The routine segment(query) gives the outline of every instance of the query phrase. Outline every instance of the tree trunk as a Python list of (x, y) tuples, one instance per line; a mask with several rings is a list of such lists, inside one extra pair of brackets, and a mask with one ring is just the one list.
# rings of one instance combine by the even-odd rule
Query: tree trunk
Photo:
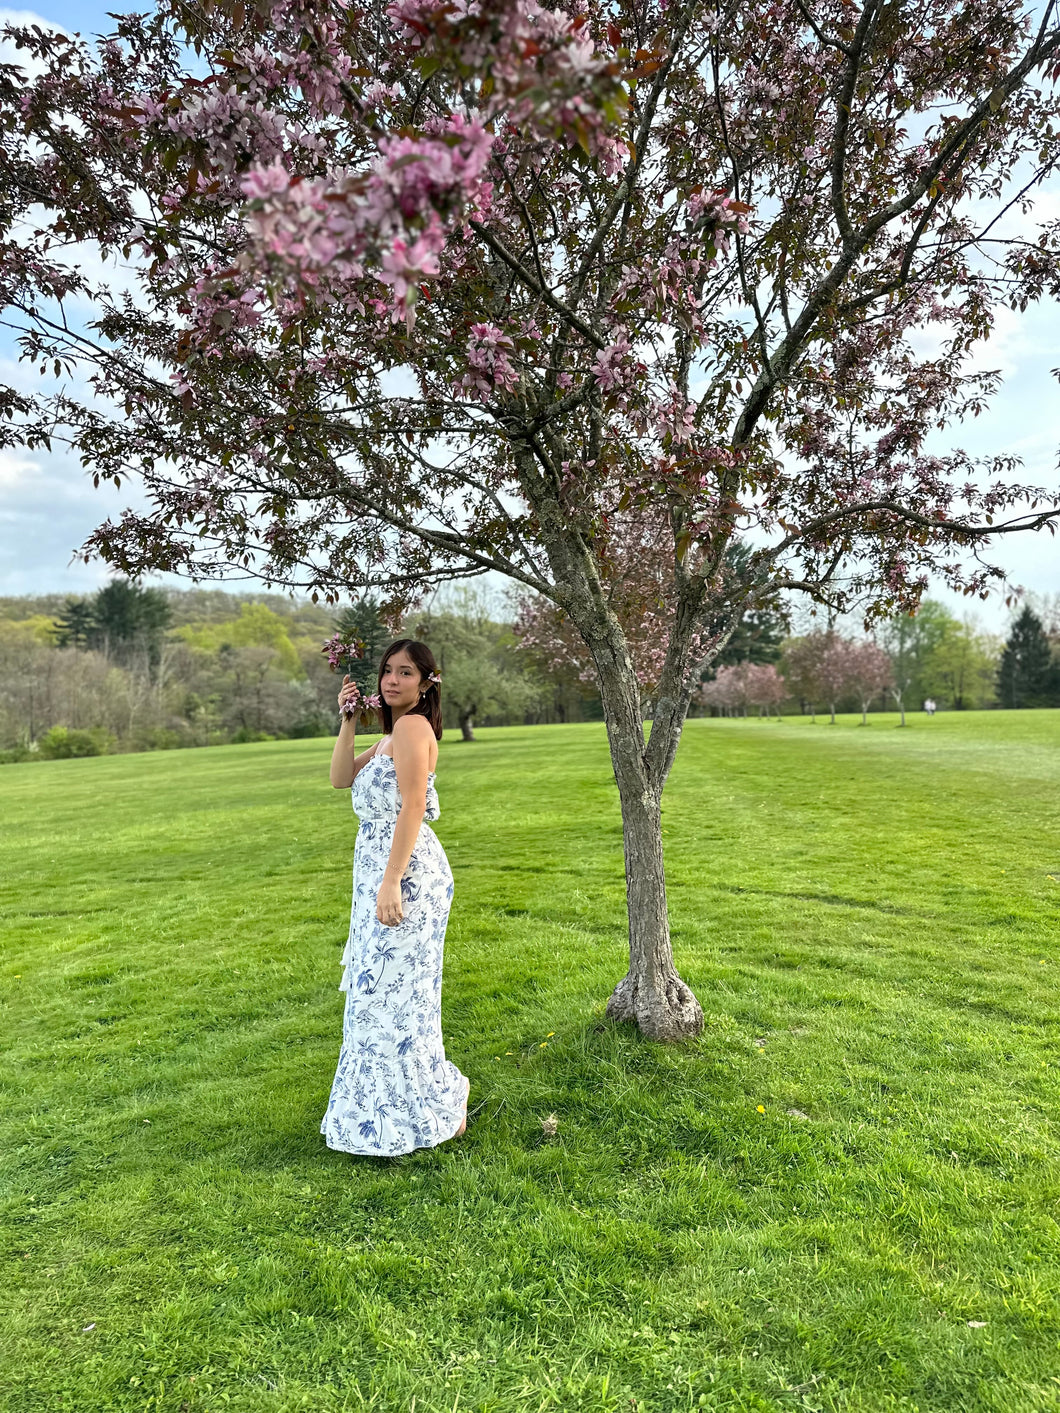
[[(609, 1019), (634, 1022), (648, 1039), (670, 1042), (698, 1035), (703, 1029), (703, 1014), (697, 999), (675, 970), (668, 921), (661, 825), (661, 787), (653, 785), (648, 771), (637, 682), (627, 657), (625, 663), (604, 665), (599, 662), (601, 693), (622, 813), (629, 928), (630, 963), (627, 975), (620, 981), (606, 1005)], [(665, 729), (657, 718), (652, 731)]]
[(459, 717), (459, 723), (463, 741), (471, 741), (475, 740), (473, 728), (473, 713), (462, 713)]
[[(596, 668), (614, 775), (618, 788), (622, 814), (629, 931), (629, 969), (607, 1002), (607, 1016), (614, 1021), (632, 1021), (648, 1039), (671, 1042), (698, 1035), (703, 1029), (703, 1010), (674, 967), (668, 922), (661, 825), (661, 799), (691, 698), (693, 670), (702, 665), (688, 662), (688, 651), (699, 620), (702, 595), (679, 601), (656, 696), (650, 738), (646, 744), (640, 690), (623, 631), (602, 590), (593, 561), (572, 542), (562, 505), (550, 495), (537, 501), (550, 565), (563, 592), (555, 599), (573, 621), (591, 653)], [(528, 482), (532, 491), (539, 476), (530, 450), (526, 452)]]

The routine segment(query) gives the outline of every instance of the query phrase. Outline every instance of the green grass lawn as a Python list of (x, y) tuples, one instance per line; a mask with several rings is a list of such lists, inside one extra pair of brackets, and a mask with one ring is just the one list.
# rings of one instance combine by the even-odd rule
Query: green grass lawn
[(620, 815), (602, 725), (491, 730), (470, 746), (446, 736), (439, 766), (442, 838), (457, 877), (443, 997), (447, 1051), (472, 1081), (473, 1122), (463, 1140), (396, 1160), (358, 1159), (326, 1150), (318, 1130), (338, 1054), (354, 821), (347, 796), (327, 786), (328, 741), (305, 741), (4, 767), (0, 774), (2, 944), (2, 1411), (10, 1413), (287, 1411), (668, 1410), (1055, 1410), (1060, 1408), (1060, 1280), (1057, 978), (1060, 965), (1060, 712), (993, 713), (841, 722), (696, 720), (687, 725), (664, 810), (676, 960), (707, 1014), (701, 1040), (668, 1050), (603, 1022), (603, 1005), (625, 962)]

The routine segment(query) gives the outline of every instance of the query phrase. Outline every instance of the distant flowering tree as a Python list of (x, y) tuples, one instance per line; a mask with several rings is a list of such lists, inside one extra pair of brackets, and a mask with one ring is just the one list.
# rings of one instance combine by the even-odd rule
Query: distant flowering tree
[(699, 704), (745, 715), (750, 706), (758, 707), (760, 715), (777, 711), (789, 693), (786, 684), (774, 664), (743, 663), (720, 666), (714, 678), (701, 684), (694, 698)]
[(775, 665), (771, 663), (750, 665), (750, 680), (749, 696), (752, 703), (759, 707), (760, 714), (770, 715), (775, 713), (779, 719), (781, 706), (790, 694), (785, 680)]
[(844, 698), (853, 696), (861, 703), (863, 723), (867, 722), (867, 710), (873, 699), (890, 687), (893, 681), (893, 668), (889, 655), (871, 641), (857, 641), (830, 630), (814, 632), (788, 643), (784, 655), (784, 671), (792, 692), (813, 706), (820, 701), (829, 708), (830, 722), (834, 724), (838, 704)]
[(840, 700), (854, 691), (855, 643), (830, 629), (826, 631), (818, 630), (789, 642), (786, 646), (782, 660), (784, 673), (793, 693), (810, 706), (815, 716), (817, 703), (822, 703), (829, 708), (830, 722), (834, 725), (837, 706)]
[(894, 670), (889, 654), (870, 640), (851, 644), (848, 661), (850, 687), (860, 703), (862, 715), (862, 724), (867, 724), (867, 711), (872, 702), (894, 686)]
[(746, 708), (746, 685), (743, 669), (747, 664), (733, 664), (720, 667), (714, 678), (701, 684), (696, 695), (699, 703), (717, 711), (723, 715), (730, 714)]
[(845, 638), (834, 632), (823, 634), (824, 640), (820, 647), (816, 668), (820, 694), (830, 713), (830, 724), (835, 724), (837, 705), (841, 698), (854, 692), (857, 667), (857, 646), (852, 640)]
[[(27, 26), (6, 31), (25, 64), (0, 68), (0, 297), (30, 359), (64, 381), (51, 397), (11, 386), (0, 395), (4, 443), (70, 440), (97, 480), (140, 476), (150, 505), (99, 527), (84, 547), (130, 575), (162, 569), (209, 577), (232, 567), (334, 599), (374, 586), (393, 610), (443, 580), (498, 570), (562, 610), (595, 666), (623, 813), (631, 963), (608, 1008), (661, 1040), (697, 1033), (703, 1014), (671, 959), (663, 869), (660, 802), (692, 691), (740, 612), (794, 587), (841, 610), (862, 598), (869, 617), (916, 606), (929, 569), (979, 593), (993, 570), (963, 567), (954, 549), (1047, 522), (1060, 511), (1043, 492), (1020, 485), (1015, 460), (927, 450), (926, 435), (981, 409), (997, 381), (969, 358), (1002, 304), (1022, 305), (1060, 284), (1060, 227), (1009, 240), (997, 219), (1014, 203), (1024, 212), (1056, 158), (1057, 0), (905, 0), (617, 0), (343, 3), (303, 0), (164, 0), (155, 12), (125, 17), (99, 46)], [(635, 653), (621, 607), (629, 535), (647, 537), (662, 557), (653, 722), (646, 741)], [(133, 294), (94, 279), (63, 252), (83, 241), (128, 263)], [(728, 545), (752, 545), (743, 575), (721, 575)]]
[(781, 668), (792, 695), (798, 698), (803, 709), (809, 705), (814, 722), (818, 705), (822, 700), (822, 686), (819, 669), (821, 656), (827, 644), (827, 635), (821, 631), (789, 639), (782, 651)]

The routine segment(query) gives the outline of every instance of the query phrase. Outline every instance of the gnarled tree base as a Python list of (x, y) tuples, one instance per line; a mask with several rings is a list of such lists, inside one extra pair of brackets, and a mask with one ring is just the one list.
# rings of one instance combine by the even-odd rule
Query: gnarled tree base
[(692, 992), (674, 971), (660, 978), (639, 980), (628, 973), (616, 987), (607, 1004), (606, 1013), (611, 1020), (633, 1022), (648, 1039), (664, 1042), (672, 1042), (697, 1036), (702, 1032), (704, 1023), (702, 1009)]

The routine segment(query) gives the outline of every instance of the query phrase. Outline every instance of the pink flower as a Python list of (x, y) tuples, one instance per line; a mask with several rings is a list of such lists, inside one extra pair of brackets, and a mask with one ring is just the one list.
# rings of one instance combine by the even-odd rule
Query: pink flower
[[(376, 278), (393, 288), (395, 304), (410, 307), (419, 295), (418, 285), (424, 276), (436, 274), (438, 270), (438, 254), (444, 242), (444, 236), (439, 227), (433, 227), (409, 244), (404, 239), (396, 238), (391, 249), (384, 254), (381, 261), (382, 269)], [(398, 316), (396, 311), (393, 315), (395, 322)]]
[(599, 352), (592, 367), (593, 374), (604, 391), (621, 386), (624, 382), (628, 371), (623, 365), (633, 349), (623, 330), (615, 341)]
[(513, 350), (512, 340), (498, 327), (491, 323), (478, 323), (471, 326), (466, 353), (468, 370), (455, 384), (456, 391), (479, 401), (486, 401), (493, 390), (512, 391), (518, 384), (518, 373), (508, 357)]

